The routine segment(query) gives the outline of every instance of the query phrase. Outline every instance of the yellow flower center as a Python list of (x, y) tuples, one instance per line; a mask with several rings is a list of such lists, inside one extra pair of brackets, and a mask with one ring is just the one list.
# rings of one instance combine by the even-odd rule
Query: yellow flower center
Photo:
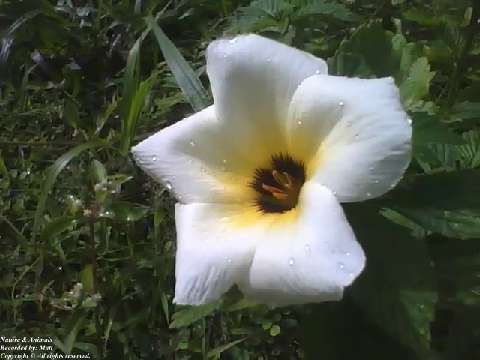
[(267, 213), (282, 213), (293, 209), (297, 204), (300, 191), (305, 181), (305, 167), (303, 163), (294, 159), (289, 154), (280, 154), (271, 156), (270, 168), (257, 168), (254, 173), (254, 178), (250, 185), (255, 191), (256, 195), (255, 202), (260, 211)]

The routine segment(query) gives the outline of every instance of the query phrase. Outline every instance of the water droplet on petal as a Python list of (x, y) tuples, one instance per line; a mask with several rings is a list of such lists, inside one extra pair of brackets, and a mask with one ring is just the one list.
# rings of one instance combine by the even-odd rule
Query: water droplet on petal
[(379, 182), (379, 180), (377, 179), (373, 181), (375, 182), (373, 183), (378, 184)]
[(412, 126), (412, 120), (413, 119), (409, 118), (407, 120), (410, 126), (411, 124)]
[(223, 159), (222, 162), (223, 164), (227, 164), (228, 161), (225, 159)]
[(367, 198), (369, 198), (373, 195), (369, 192), (366, 193)]
[(235, 44), (233, 43), (237, 42), (238, 38), (232, 38), (234, 39), (230, 39), (229, 42), (231, 44)]
[(349, 252), (345, 252), (345, 256), (348, 256), (346, 257), (351, 256), (351, 253)]
[(303, 124), (302, 120), (298, 120), (297, 123), (298, 127), (299, 126)]
[(346, 266), (342, 263), (338, 263), (338, 265), (339, 269), (343, 270), (345, 267)]
[(152, 156), (152, 161), (156, 161), (157, 160), (157, 156), (155, 155)]
[(169, 191), (172, 190), (172, 186), (170, 182), (166, 182), (165, 184), (165, 188), (169, 190)]
[(192, 139), (189, 143), (191, 147), (195, 147), (196, 145), (196, 144)]
[(294, 258), (289, 258), (288, 263), (291, 267), (292, 266), (296, 263), (295, 262)]
[(315, 72), (315, 74), (320, 74), (321, 72), (318, 68)]
[(339, 101), (338, 105), (341, 107), (345, 106), (344, 105), (344, 102), (343, 101)]

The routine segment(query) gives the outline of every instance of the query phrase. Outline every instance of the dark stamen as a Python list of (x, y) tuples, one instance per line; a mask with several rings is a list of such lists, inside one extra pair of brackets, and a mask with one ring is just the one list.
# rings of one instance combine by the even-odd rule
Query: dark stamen
[(257, 192), (257, 197), (255, 201), (260, 211), (267, 213), (281, 213), (290, 210), (296, 206), (301, 188), (305, 181), (305, 168), (303, 162), (295, 160), (287, 154), (281, 154), (277, 155), (273, 155), (271, 159), (270, 168), (259, 168), (255, 170), (254, 178), (250, 185)]

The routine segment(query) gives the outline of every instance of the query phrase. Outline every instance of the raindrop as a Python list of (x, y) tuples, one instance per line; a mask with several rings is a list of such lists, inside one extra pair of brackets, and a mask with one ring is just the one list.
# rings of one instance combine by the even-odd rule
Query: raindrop
[(63, 269), (62, 266), (58, 266), (57, 269), (61, 271)]
[(349, 274), (348, 272), (348, 276), (351, 278), (355, 277), (354, 276), (354, 273), (350, 272)]
[(311, 248), (309, 244), (305, 244), (305, 246), (304, 247), (306, 252), (309, 253), (311, 252)]
[(412, 120), (413, 119), (409, 118), (407, 120), (410, 126), (411, 124), (412, 126)]
[(189, 143), (191, 147), (195, 147), (196, 145), (196, 143), (192, 140), (191, 139)]
[(172, 190), (172, 186), (170, 182), (166, 182), (165, 185), (165, 186), (169, 191)]
[(223, 164), (227, 164), (227, 160), (225, 159), (223, 159), (222, 162)]
[(338, 263), (338, 265), (339, 269), (343, 270), (345, 267), (346, 266), (342, 263)]
[(377, 179), (373, 181), (375, 182), (373, 183), (378, 184), (379, 182), (379, 180)]
[(157, 156), (155, 155), (152, 156), (152, 161), (156, 161), (157, 160)]
[(367, 192), (366, 195), (369, 199), (372, 195), (370, 192)]
[(348, 256), (346, 257), (351, 256), (351, 253), (349, 252), (345, 252), (345, 256)]
[(339, 101), (338, 105), (341, 107), (345, 106), (344, 105), (344, 102), (343, 101)]
[(318, 68), (315, 72), (315, 74), (320, 74), (321, 72)]
[(295, 262), (294, 258), (289, 258), (288, 263), (291, 267), (292, 266), (296, 263)]
[(298, 120), (297, 123), (298, 126), (302, 125), (304, 123), (300, 120)]

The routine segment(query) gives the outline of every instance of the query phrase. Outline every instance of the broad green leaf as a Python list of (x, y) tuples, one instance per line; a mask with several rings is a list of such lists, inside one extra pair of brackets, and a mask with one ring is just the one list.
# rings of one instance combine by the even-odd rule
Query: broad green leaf
[(335, 74), (350, 76), (373, 76), (380, 77), (392, 75), (398, 67), (398, 61), (392, 54), (392, 35), (384, 30), (379, 22), (372, 22), (361, 26), (355, 31), (349, 40), (345, 40), (341, 43), (336, 52), (334, 57), (330, 61), (330, 67)]
[(195, 111), (199, 111), (209, 105), (208, 95), (195, 72), (187, 62), (179, 51), (158, 25), (153, 17), (149, 16), (146, 20), (147, 25), (152, 29), (158, 44), (161, 50), (166, 62), (173, 74), (180, 88)]
[(414, 239), (402, 228), (390, 222), (377, 213), (375, 208), (364, 205), (355, 205), (347, 207), (347, 215), (358, 239), (361, 243), (367, 256), (367, 266), (362, 275), (353, 284), (351, 294), (354, 300), (361, 308), (369, 319), (388, 334), (417, 353), (421, 357), (427, 356), (430, 352), (430, 324), (434, 318), (434, 311), (437, 300), (436, 286), (426, 245), (421, 239)]
[(180, 328), (188, 326), (199, 320), (204, 318), (212, 313), (220, 306), (220, 302), (218, 301), (213, 303), (197, 306), (189, 306), (180, 310), (176, 311), (173, 315), (173, 319), (169, 327), (172, 328)]
[(400, 92), (403, 104), (408, 108), (418, 101), (424, 98), (429, 92), (430, 82), (434, 76), (435, 73), (430, 71), (430, 66), (426, 57), (419, 57), (411, 66), (407, 78), (400, 84)]
[(56, 218), (49, 222), (42, 231), (39, 238), (43, 241), (51, 241), (57, 237), (61, 233), (69, 229), (76, 224), (77, 220), (75, 217), (69, 216), (65, 216)]
[(413, 142), (414, 148), (422, 145), (435, 143), (448, 144), (460, 144), (464, 143), (462, 137), (453, 132), (444, 124), (439, 121), (438, 117), (424, 113), (415, 113), (412, 115), (413, 135)]
[(480, 103), (478, 102), (470, 102), (466, 101), (461, 103), (456, 104), (453, 108), (453, 116), (463, 119), (467, 120), (470, 119), (476, 119), (480, 118)]
[(42, 222), (42, 218), (45, 208), (46, 202), (50, 192), (52, 189), (60, 172), (65, 168), (70, 161), (85, 151), (91, 149), (104, 146), (105, 142), (101, 140), (94, 140), (78, 145), (67, 152), (57, 159), (46, 171), (46, 177), (42, 187), (35, 214), (32, 235), (32, 240), (35, 238), (39, 231)]

